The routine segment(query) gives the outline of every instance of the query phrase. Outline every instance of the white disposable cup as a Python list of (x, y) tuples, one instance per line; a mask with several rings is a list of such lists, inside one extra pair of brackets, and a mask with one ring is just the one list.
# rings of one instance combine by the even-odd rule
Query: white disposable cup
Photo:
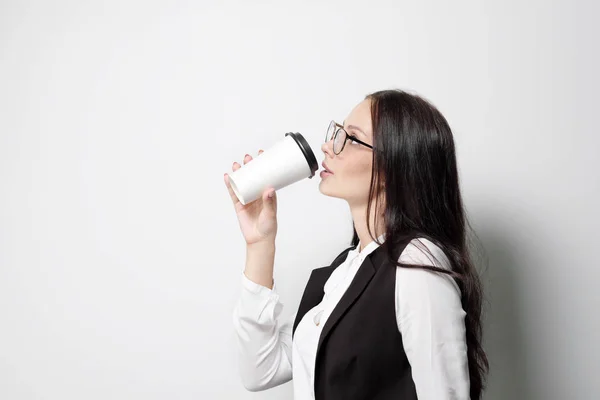
[(308, 143), (300, 133), (285, 133), (284, 138), (278, 141), (273, 145), (229, 175), (229, 179), (231, 186), (241, 203), (245, 205), (259, 198), (267, 187), (271, 187), (277, 190), (281, 189), (305, 178), (312, 178), (318, 169), (318, 164), (315, 156)]

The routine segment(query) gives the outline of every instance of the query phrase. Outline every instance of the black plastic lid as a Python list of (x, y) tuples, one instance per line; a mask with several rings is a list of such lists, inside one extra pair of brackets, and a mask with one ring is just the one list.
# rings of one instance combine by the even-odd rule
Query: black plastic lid
[(311, 172), (309, 179), (313, 177), (318, 169), (318, 163), (314, 154), (311, 148), (308, 143), (305, 139), (300, 133), (296, 133), (288, 132), (284, 136), (290, 135), (292, 136), (302, 151), (310, 168)]

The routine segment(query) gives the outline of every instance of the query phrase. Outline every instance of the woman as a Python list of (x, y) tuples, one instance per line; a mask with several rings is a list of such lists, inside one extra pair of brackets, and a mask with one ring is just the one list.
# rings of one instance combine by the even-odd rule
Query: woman
[[(370, 94), (350, 112), (343, 124), (331, 122), (322, 149), (325, 157), (319, 190), (326, 195), (347, 200), (355, 226), (351, 246), (340, 253), (330, 266), (313, 270), (296, 314), (288, 321), (278, 320), (282, 309), (273, 280), (273, 270), (277, 224), (277, 201), (273, 188), (265, 189), (261, 198), (244, 206), (237, 199), (225, 174), (224, 180), (231, 196), (247, 246), (246, 266), (242, 278), (242, 294), (233, 314), (239, 347), (240, 373), (246, 389), (253, 391), (264, 390), (293, 379), (294, 399), (411, 399), (432, 400), (481, 398), (488, 361), (482, 348), (481, 309), (482, 296), (480, 280), (469, 255), (466, 240), (466, 219), (461, 197), (453, 137), (448, 123), (436, 108), (421, 97), (398, 90), (386, 90)], [(253, 159), (245, 155), (244, 165)], [(242, 166), (234, 162), (233, 171)]]

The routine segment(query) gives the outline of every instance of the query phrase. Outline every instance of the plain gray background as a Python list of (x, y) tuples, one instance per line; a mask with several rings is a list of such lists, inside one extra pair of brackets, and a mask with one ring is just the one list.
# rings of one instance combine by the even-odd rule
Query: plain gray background
[[(320, 148), (329, 119), (341, 121), (368, 92), (399, 87), (425, 96), (439, 108), (454, 129), (463, 194), (468, 214), (490, 263), (482, 275), (486, 288), (485, 344), (492, 366), (485, 399), (596, 399), (600, 392), (598, 328), (598, 198), (600, 194), (597, 127), (599, 7), (590, 1), (359, 1), (282, 2), (120, 1), (4, 1), (0, 3), (0, 399), (291, 399), (292, 382), (262, 393), (247, 393), (238, 378), (231, 312), (239, 294), (246, 248), (222, 177), (232, 163), (271, 145), (289, 131), (301, 132), (315, 150), (319, 163), (324, 159)], [(317, 175), (279, 191), (279, 221), (275, 273), (286, 316), (294, 313), (311, 270), (328, 264), (351, 241), (351, 217), (345, 201), (320, 195)]]

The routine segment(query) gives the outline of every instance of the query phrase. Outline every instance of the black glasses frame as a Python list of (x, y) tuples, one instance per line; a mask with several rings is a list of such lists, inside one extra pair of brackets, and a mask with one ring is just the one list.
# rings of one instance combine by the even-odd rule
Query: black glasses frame
[(346, 139), (342, 142), (342, 148), (336, 153), (334, 149), (334, 154), (338, 155), (342, 152), (348, 139), (352, 140), (373, 150), (372, 146), (362, 141), (355, 136), (350, 134), (346, 131), (342, 125), (332, 120), (329, 125), (326, 133), (325, 142), (327, 142), (327, 137), (329, 132), (329, 128), (333, 122), (337, 128), (333, 134), (332, 137), (334, 144), (338, 134), (341, 130), (346, 135)]

